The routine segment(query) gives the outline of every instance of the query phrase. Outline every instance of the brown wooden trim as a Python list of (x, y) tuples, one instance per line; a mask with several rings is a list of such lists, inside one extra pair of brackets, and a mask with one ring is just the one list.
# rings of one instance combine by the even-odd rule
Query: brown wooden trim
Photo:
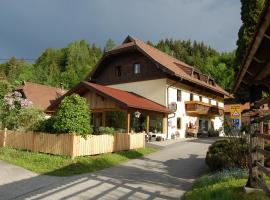
[(270, 96), (267, 97), (262, 99), (254, 103), (253, 109), (254, 108), (259, 108), (263, 105), (269, 103), (270, 103)]
[(131, 114), (129, 110), (127, 112), (127, 131), (125, 132), (130, 133), (130, 129), (131, 125), (130, 127), (131, 118)]
[(150, 116), (151, 115), (147, 114), (146, 119), (146, 132), (149, 133), (150, 125)]

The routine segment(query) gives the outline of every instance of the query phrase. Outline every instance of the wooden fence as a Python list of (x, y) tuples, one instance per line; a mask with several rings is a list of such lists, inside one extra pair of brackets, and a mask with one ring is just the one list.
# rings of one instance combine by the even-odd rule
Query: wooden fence
[[(267, 97), (256, 102), (252, 104), (250, 111), (251, 115), (250, 139), (250, 147), (249, 178), (247, 184), (248, 187), (255, 188), (259, 188), (263, 189), (268, 196), (270, 196), (270, 189), (266, 184), (264, 180), (264, 175), (270, 177), (270, 168), (265, 167), (264, 164), (265, 158), (270, 159), (270, 152), (264, 149), (265, 144), (270, 142), (269, 127), (270, 113), (268, 109), (261, 109), (264, 107), (263, 105), (270, 102), (270, 97)], [(266, 133), (264, 126), (267, 121), (268, 129)]]
[(0, 131), (0, 147), (4, 146), (19, 149), (25, 149), (30, 150), (34, 152), (40, 152), (58, 155), (64, 155), (74, 157), (78, 156), (91, 155), (128, 150), (141, 148), (145, 147), (145, 134), (141, 133), (135, 134), (119, 133), (112, 135), (90, 135), (85, 139), (80, 136), (69, 134), (56, 134), (40, 133), (26, 132), (4, 131)]

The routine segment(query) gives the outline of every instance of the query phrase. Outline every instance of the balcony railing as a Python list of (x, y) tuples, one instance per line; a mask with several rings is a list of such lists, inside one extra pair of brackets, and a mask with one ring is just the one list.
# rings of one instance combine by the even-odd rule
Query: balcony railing
[(189, 114), (206, 115), (223, 115), (224, 111), (224, 109), (217, 106), (205, 103), (198, 101), (186, 101), (185, 104), (186, 112)]

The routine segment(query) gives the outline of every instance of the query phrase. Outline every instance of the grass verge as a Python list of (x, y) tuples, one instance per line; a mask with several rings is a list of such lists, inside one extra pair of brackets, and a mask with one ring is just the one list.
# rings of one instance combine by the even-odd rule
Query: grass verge
[(6, 148), (0, 148), (0, 160), (2, 160), (15, 165), (20, 166), (31, 171), (35, 172), (39, 174), (43, 174), (57, 176), (68, 176), (72, 175), (85, 173), (92, 172), (113, 166), (132, 159), (138, 158), (145, 155), (155, 152), (157, 149), (148, 147), (136, 150), (116, 152), (117, 153), (110, 153), (99, 155), (94, 156), (90, 156), (78, 157), (72, 160), (71, 158), (63, 156), (50, 155), (41, 153), (37, 153), (23, 150), (18, 150), (10, 148), (4, 147)]
[[(185, 194), (184, 200), (210, 200), (208, 199), (215, 200), (270, 200), (263, 192), (255, 192), (250, 194), (244, 193), (243, 187), (247, 181), (247, 171), (237, 170), (226, 170), (212, 175), (208, 174), (204, 175), (194, 184), (193, 189)], [(269, 182), (269, 180), (266, 181)]]

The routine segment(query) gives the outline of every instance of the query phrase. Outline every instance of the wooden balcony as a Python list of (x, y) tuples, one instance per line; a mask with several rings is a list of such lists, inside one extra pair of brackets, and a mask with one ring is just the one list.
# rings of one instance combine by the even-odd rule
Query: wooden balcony
[(220, 107), (213, 105), (205, 103), (198, 101), (186, 101), (185, 103), (186, 113), (190, 115), (212, 115), (219, 116), (224, 114), (224, 109)]

